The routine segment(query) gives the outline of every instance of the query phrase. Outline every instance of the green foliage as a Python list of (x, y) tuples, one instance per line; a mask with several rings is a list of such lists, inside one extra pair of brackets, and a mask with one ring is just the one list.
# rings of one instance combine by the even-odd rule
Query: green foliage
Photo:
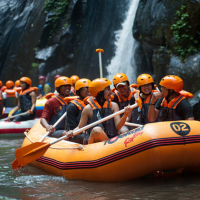
[(46, 0), (45, 3), (45, 7), (44, 5), (45, 11), (46, 13), (50, 12), (53, 14), (49, 15), (48, 21), (51, 23), (52, 27), (52, 30), (50, 31), (50, 35), (49, 39), (51, 39), (58, 24), (58, 22), (65, 12), (67, 7), (69, 4), (69, 0)]
[(182, 60), (188, 56), (200, 51), (200, 44), (199, 46), (198, 41), (200, 38), (200, 33), (197, 31), (191, 35), (192, 33), (192, 28), (190, 24), (190, 20), (189, 15), (186, 11), (185, 13), (185, 6), (181, 6), (181, 9), (176, 12), (175, 23), (171, 25), (171, 29), (173, 32), (173, 36), (175, 40), (175, 45), (173, 49), (175, 51), (173, 51), (176, 55), (181, 57)]
[(38, 68), (39, 67), (39, 63), (32, 63), (32, 68)]

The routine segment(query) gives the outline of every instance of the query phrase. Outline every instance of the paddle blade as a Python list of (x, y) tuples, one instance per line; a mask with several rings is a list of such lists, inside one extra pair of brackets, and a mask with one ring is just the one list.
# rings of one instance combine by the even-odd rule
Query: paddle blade
[(15, 170), (19, 170), (24, 168), (24, 166), (20, 165), (17, 159), (15, 159), (12, 163), (12, 169)]
[(24, 147), (20, 148), (15, 151), (15, 155), (20, 165), (24, 166), (29, 163), (44, 155), (44, 154), (47, 150), (51, 144), (49, 143), (38, 142), (31, 144)]

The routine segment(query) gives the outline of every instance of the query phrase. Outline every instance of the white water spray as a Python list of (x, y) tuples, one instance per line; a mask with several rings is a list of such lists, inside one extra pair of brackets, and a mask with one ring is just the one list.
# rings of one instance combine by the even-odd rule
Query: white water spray
[(130, 7), (127, 13), (125, 20), (122, 25), (122, 29), (117, 31), (116, 32), (116, 39), (115, 43), (116, 49), (114, 58), (111, 61), (110, 65), (107, 66), (108, 75), (107, 79), (112, 80), (113, 76), (118, 73), (125, 73), (129, 79), (130, 83), (134, 83), (136, 81), (135, 68), (134, 52), (137, 46), (137, 43), (133, 37), (132, 32), (132, 28), (135, 17), (136, 11), (138, 6), (139, 0), (131, 0), (130, 5)]

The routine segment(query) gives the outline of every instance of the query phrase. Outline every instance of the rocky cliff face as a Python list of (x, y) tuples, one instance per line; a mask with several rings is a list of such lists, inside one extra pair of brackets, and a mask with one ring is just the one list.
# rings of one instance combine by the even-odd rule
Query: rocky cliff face
[(70, 76), (74, 74), (93, 79), (99, 77), (98, 60), (98, 54), (94, 51), (98, 48), (103, 48), (105, 52), (102, 57), (103, 66), (106, 66), (108, 61), (113, 55), (114, 42), (115, 38), (114, 31), (119, 30), (128, 6), (128, 0), (123, 1), (117, 0), (113, 4), (113, 0), (65, 0), (68, 4), (63, 15), (62, 14), (56, 22), (56, 29), (53, 30), (53, 25), (48, 20), (56, 15), (54, 11), (45, 12), (44, 8), (45, 0), (37, 0), (17, 1), (3, 0), (0, 4), (0, 53), (0, 79), (4, 81), (10, 79), (14, 80), (26, 75), (33, 79), (34, 84), (38, 84), (37, 78), (39, 74), (47, 76), (47, 80), (53, 84), (55, 74), (60, 74)]
[[(153, 0), (155, 1), (140, 0), (133, 27), (133, 37), (140, 42), (140, 44), (135, 53), (135, 57), (139, 58), (137, 63), (138, 73), (140, 73), (147, 70), (155, 74), (156, 81), (158, 84), (162, 77), (168, 74), (175, 74), (181, 77), (184, 82), (184, 89), (194, 93), (199, 90), (200, 81), (200, 53), (198, 45), (193, 45), (196, 41), (199, 42), (200, 22), (199, 20), (200, 16), (200, 2), (196, 0), (182, 0), (178, 1), (168, 0)], [(190, 56), (180, 56), (183, 54), (178, 54), (178, 50), (181, 53), (189, 52), (190, 47), (192, 52)], [(180, 33), (176, 32), (176, 29), (180, 29)], [(178, 41), (182, 41), (182, 44), (179, 44)], [(174, 24), (175, 29), (171, 29)]]
[(34, 49), (38, 43), (38, 38), (40, 38), (45, 23), (44, 6), (44, 0), (37, 1), (29, 0), (25, 1), (5, 0), (1, 0), (0, 5), (0, 79), (5, 82), (10, 79), (16, 81), (14, 80), (18, 79), (23, 76), (29, 76), (34, 79), (34, 74), (30, 64), (34, 62)]

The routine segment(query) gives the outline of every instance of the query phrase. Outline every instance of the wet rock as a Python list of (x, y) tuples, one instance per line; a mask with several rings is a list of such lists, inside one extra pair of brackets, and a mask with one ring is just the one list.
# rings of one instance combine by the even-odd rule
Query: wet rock
[(186, 8), (186, 11), (189, 15), (189, 22), (192, 27), (190, 35), (195, 37), (196, 32), (199, 31), (200, 23), (198, 19), (200, 18), (200, 2), (196, 0), (182, 0), (178, 1), (168, 0), (153, 0), (155, 1), (140, 0), (133, 27), (133, 35), (136, 40), (140, 43), (138, 48), (136, 52), (139, 62), (136, 62), (138, 71), (155, 73), (156, 84), (157, 82), (158, 84), (161, 78), (168, 74), (175, 74), (179, 76), (183, 79), (184, 83), (184, 89), (189, 91), (193, 93), (199, 90), (200, 81), (199, 76), (200, 68), (199, 57), (199, 53), (194, 54), (190, 56), (183, 60), (173, 54), (174, 41), (173, 34), (171, 29), (171, 25), (175, 22), (176, 11), (180, 9), (183, 4)]

